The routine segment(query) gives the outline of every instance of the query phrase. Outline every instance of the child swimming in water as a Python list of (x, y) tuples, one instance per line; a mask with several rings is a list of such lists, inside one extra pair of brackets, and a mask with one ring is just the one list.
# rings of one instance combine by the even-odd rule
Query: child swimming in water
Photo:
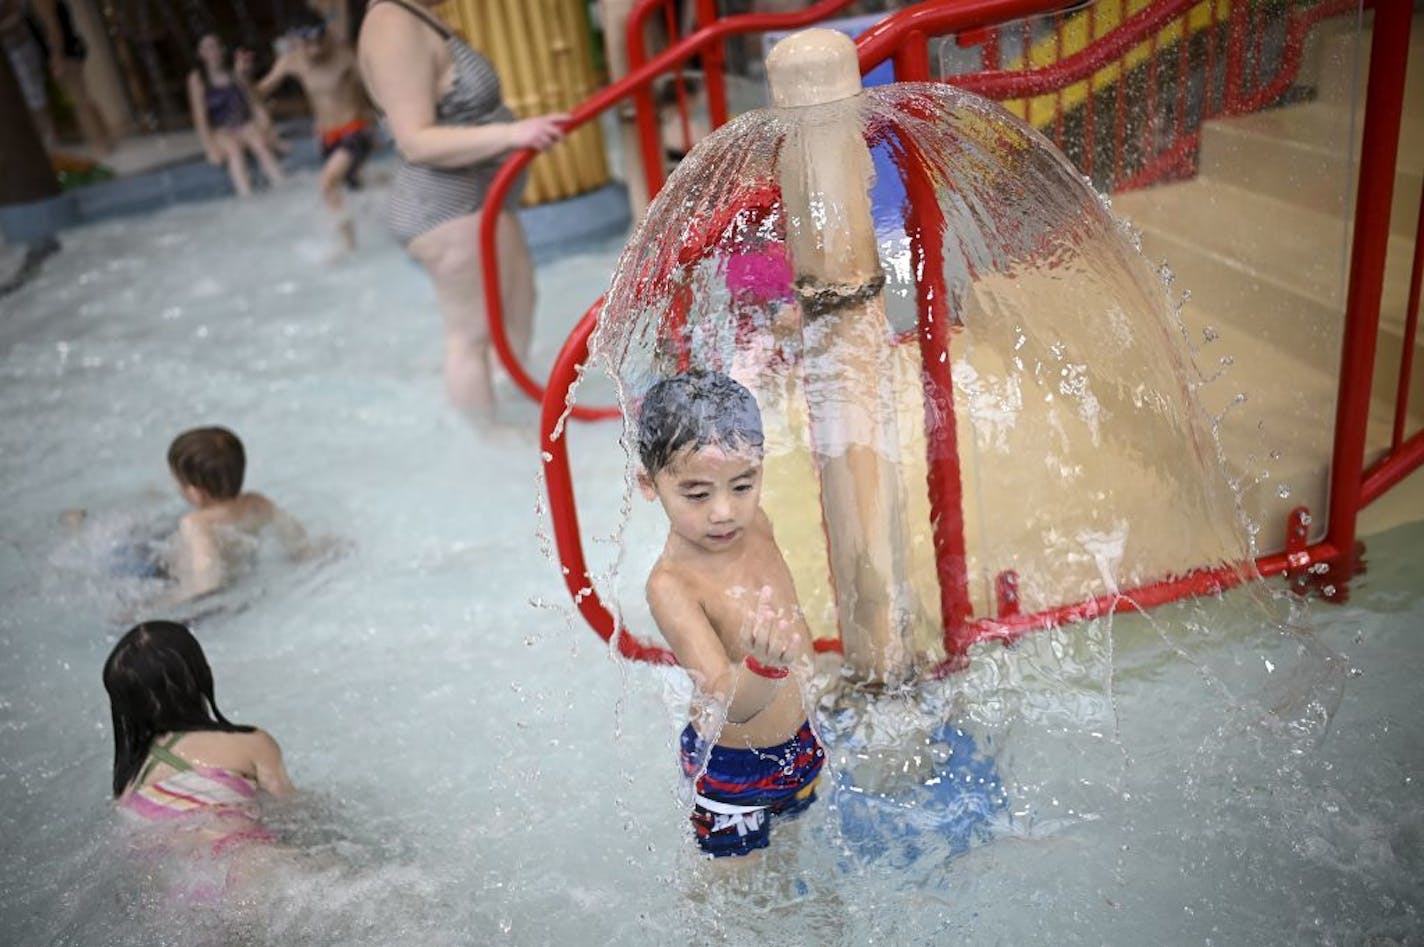
[(194, 509), (182, 517), (169, 552), (168, 571), (177, 584), (165, 598), (165, 605), (186, 602), (218, 590), (253, 555), (262, 536), (271, 529), (289, 558), (302, 558), (311, 551), (306, 535), (299, 523), (262, 494), (242, 491), (246, 456), (241, 442), (233, 432), (221, 427), (204, 427), (183, 432), (171, 443), (167, 462), (181, 494)]
[(135, 626), (120, 639), (104, 664), (103, 682), (110, 699), (115, 750), (112, 789), (121, 809), (145, 821), (168, 824), (176, 830), (179, 850), (216, 856), (244, 843), (272, 841), (274, 836), (259, 823), (258, 792), (279, 796), (294, 793), (278, 744), (266, 731), (228, 721), (215, 704), (213, 676), (199, 643), (184, 625), (166, 621), (150, 621)]
[(801, 614), (792, 578), (760, 504), (763, 434), (759, 409), (750, 391), (724, 374), (693, 371), (660, 381), (646, 394), (638, 423), (639, 489), (648, 500), (659, 499), (669, 519), (669, 535), (645, 589), (654, 619), (703, 700), (682, 736), (682, 765), (689, 778), (695, 777), (696, 800), (691, 817), (699, 847), (712, 856), (743, 855), (768, 845), (771, 819), (796, 815), (812, 803), (825, 754), (807, 720), (800, 688), (791, 669), (811, 667), (811, 636)]

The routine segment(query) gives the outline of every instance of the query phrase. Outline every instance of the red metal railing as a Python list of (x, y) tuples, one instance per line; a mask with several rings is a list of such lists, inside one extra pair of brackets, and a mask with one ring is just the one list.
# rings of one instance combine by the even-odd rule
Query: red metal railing
[[(627, 98), (646, 94), (650, 96), (655, 79), (680, 67), (695, 56), (720, 45), (729, 36), (774, 30), (794, 29), (823, 18), (846, 6), (849, 0), (824, 0), (804, 10), (788, 14), (756, 14), (731, 17), (709, 23), (630, 71), (625, 77), (601, 90), (572, 111), (565, 130), (573, 131)], [(522, 365), (510, 346), (505, 325), (496, 239), (497, 215), (482, 214), (479, 227), (480, 259), (487, 318), (492, 344), (502, 364), (520, 390), (535, 401), (543, 401), (545, 390)], [(500, 167), (485, 197), (485, 207), (500, 207), (515, 181), (537, 154), (525, 148), (512, 153)], [(654, 161), (648, 162), (646, 135), (644, 171), (648, 177), (650, 197), (660, 189), (662, 181), (662, 160), (657, 127), (652, 128)], [(611, 419), (618, 416), (617, 408), (577, 406), (571, 408), (573, 418), (581, 420)]]
[[(1319, 543), (1306, 544), (1308, 512), (1299, 508), (1289, 520), (1287, 551), (1259, 558), (1253, 565), (1260, 575), (1306, 574), (1314, 563), (1331, 564), (1330, 582), (1342, 592), (1354, 564), (1356, 516), (1359, 510), (1424, 462), (1424, 431), (1405, 438), (1403, 431), (1421, 282), (1421, 244), (1417, 241), (1392, 451), (1364, 472), (1364, 433), (1368, 419), (1395, 163), (1402, 112), (1404, 65), (1407, 58), (1410, 9), (1407, 0), (1380, 0), (1376, 6), (1359, 186), (1347, 305), (1347, 329), (1342, 357), (1327, 533)], [(1209, 569), (1030, 614), (1017, 612), (1014, 575), (1000, 576), (1000, 612), (991, 618), (952, 614), (968, 598), (944, 594), (947, 667), (975, 640), (1012, 640), (1033, 629), (1117, 611), (1149, 607), (1186, 596), (1215, 592), (1235, 585), (1252, 573), (1248, 564)], [(583, 317), (561, 352), (544, 399), (543, 446), (549, 454), (551, 513), (570, 591), (583, 614), (607, 640), (617, 631), (611, 614), (598, 599), (584, 568), (564, 440), (554, 435), (565, 414), (564, 400), (578, 368), (588, 357), (587, 341), (596, 323), (597, 304)], [(927, 4), (895, 15), (864, 35), (859, 42), (863, 72), (893, 57), (900, 80), (931, 79), (928, 38), (947, 33), (966, 34), (989, 23), (1030, 16), (1043, 5), (1041, 0), (969, 0), (950, 4)], [(967, 82), (1004, 96), (1038, 94), (1053, 87), (1047, 76), (1057, 71), (1060, 90), (1064, 79), (1093, 74), (1102, 64), (1068, 58), (1051, 66), (1012, 74), (990, 73)], [(660, 662), (671, 659), (665, 650), (623, 633), (617, 642), (621, 654)], [(921, 315), (935, 311), (933, 287), (921, 287)], [(957, 460), (931, 456), (931, 481), (947, 472), (942, 466)], [(1223, 101), (1254, 102), (1275, 78), (1246, 98), (1222, 96)], [(914, 250), (923, 258), (938, 251), (923, 239)], [(941, 568), (940, 583), (964, 581)], [(1148, 36), (1148, 21), (1139, 21), (1133, 28)], [(1227, 51), (1228, 62), (1245, 54)]]
[[(718, 20), (715, 0), (696, 0), (697, 32), (681, 38), (680, 43), (688, 43), (719, 23), (736, 24), (733, 30), (716, 34), (698, 49), (704, 59), (704, 74), (707, 84), (709, 129), (717, 129), (729, 120), (724, 75), (720, 65), (724, 62), (723, 43), (727, 36), (748, 33), (796, 29), (812, 25), (835, 15), (850, 6), (851, 0), (824, 0), (792, 13), (735, 16)], [(642, 170), (650, 198), (660, 190), (667, 173), (658, 117), (651, 84), (642, 84), (632, 96), (635, 105)], [(627, 43), (630, 74), (647, 61), (646, 23), (654, 12), (674, 4), (669, 0), (639, 0), (630, 12), (627, 28)], [(680, 120), (686, 128), (689, 122), (685, 97), (679, 100)], [(690, 131), (685, 141), (691, 147)], [(676, 79), (681, 89), (681, 75)]]
[[(1053, 96), (1052, 138), (1105, 191), (1127, 190), (1194, 172), (1202, 122), (1219, 115), (1257, 110), (1278, 100), (1296, 79), (1306, 34), (1322, 19), (1356, 7), (1356, 0), (1326, 0), (1304, 9), (1286, 5), (1280, 22), (1281, 50), (1276, 61), (1267, 63), (1260, 38), (1272, 24), (1262, 20), (1261, 6), (1237, 1), (1224, 25), (1215, 19), (1220, 0), (1206, 0), (1210, 15), (1197, 68), (1192, 66), (1190, 15), (1204, 0), (1162, 0), (1128, 16), (1128, 0), (1104, 0), (1083, 10), (1057, 11), (1044, 0), (972, 0), (956, 3), (925, 3), (897, 14), (863, 36), (863, 62), (914, 57), (896, 76), (943, 80), (1000, 102)], [(710, 129), (720, 127), (729, 118), (722, 70), (723, 44), (730, 35), (801, 28), (841, 13), (851, 0), (824, 0), (795, 13), (736, 16), (718, 20), (715, 0), (695, 0), (696, 32), (679, 37), (674, 0), (638, 0), (626, 26), (630, 73), (577, 108), (568, 124), (571, 131), (626, 98), (635, 104), (642, 171), (650, 198), (665, 180), (665, 159), (653, 83), (672, 72), (685, 147), (693, 141), (682, 68), (694, 57), (703, 57)], [(539, 401), (543, 389), (513, 354), (505, 330), (492, 220), (482, 220), (480, 237), (485, 296), (493, 347), (519, 389)], [(900, 43), (901, 36), (938, 36), (955, 33), (963, 45), (980, 45), (983, 70), (959, 75), (935, 74), (926, 43)], [(1068, 56), (1062, 55), (1070, 22), (1086, 22), (1090, 35), (1104, 2), (1114, 4), (1120, 26)], [(1175, 48), (1177, 82), (1169, 134), (1161, 144), (1157, 101), (1160, 61)], [(1130, 110), (1123, 92), (1129, 72), (1129, 57), (1146, 45), (1151, 53), (1146, 68), (1149, 92), (1142, 107)], [(1106, 74), (1115, 74), (1113, 114), (1107, 139), (1099, 134), (1098, 97), (1090, 86)], [(1035, 23), (1050, 26), (1056, 61), (1042, 66), (1031, 65)], [(981, 19), (986, 9), (1012, 7), (1012, 24), (957, 30), (944, 25)], [(646, 37), (651, 18), (661, 15), (673, 44), (648, 60)], [(496, 196), (502, 198), (533, 154), (517, 154), (506, 162)], [(614, 417), (615, 409), (578, 406), (572, 416), (583, 421)], [(1084, 82), (1090, 89), (1079, 106), (1067, 103), (1064, 91)], [(1016, 44), (1021, 51), (1017, 68), (999, 68), (1004, 49)], [(1200, 102), (1194, 108), (1187, 93), (1194, 75), (1201, 78)], [(1226, 62), (1218, 83), (1214, 66), (1218, 55)], [(878, 48), (892, 41), (899, 51), (893, 54)]]
[[(1009, 104), (1040, 128), (1102, 189), (1111, 192), (1143, 187), (1164, 179), (1194, 173), (1202, 123), (1216, 117), (1257, 111), (1282, 99), (1297, 79), (1306, 36), (1322, 20), (1359, 8), (1358, 0), (1324, 0), (1309, 7), (1279, 6), (1269, 18), (1262, 3), (1233, 2), (1231, 18), (1221, 23), (1215, 17), (1222, 0), (1159, 0), (1133, 13), (1128, 0), (1099, 0), (1086, 8), (1051, 12), (1040, 18), (1026, 12), (1012, 24), (957, 33), (961, 46), (977, 45), (981, 48), (980, 69), (965, 74), (931, 73), (924, 75)], [(1094, 33), (1101, 15), (1111, 12), (1117, 27), (1065, 56), (1067, 34), (1076, 28)], [(938, 4), (925, 4), (901, 14), (917, 21), (908, 28), (933, 32), (944, 21)], [(1131, 76), (1139, 74), (1146, 93), (1138, 99), (1125, 94)], [(1052, 61), (1035, 66), (1031, 50), (1053, 49)], [(873, 36), (884, 28), (874, 28), (865, 35), (869, 54), (881, 61)], [(1207, 25), (1194, 30), (1191, 15), (1205, 6)], [(1002, 67), (1005, 49), (1019, 49), (1017, 65)], [(1069, 102), (1066, 91), (1086, 85), (1078, 102)], [(1034, 116), (1034, 99), (1049, 107), (1047, 116)], [(1111, 113), (1104, 122), (1098, 114), (1108, 97)], [(1271, 35), (1274, 49), (1264, 46), (1265, 36)], [(1162, 109), (1164, 91), (1171, 107)]]

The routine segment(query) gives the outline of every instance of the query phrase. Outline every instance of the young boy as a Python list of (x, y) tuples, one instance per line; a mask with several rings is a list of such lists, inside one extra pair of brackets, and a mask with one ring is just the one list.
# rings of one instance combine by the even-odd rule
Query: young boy
[(288, 33), (289, 45), (266, 76), (257, 83), (255, 90), (259, 98), (267, 98), (289, 77), (297, 78), (308, 98), (318, 131), (324, 163), (319, 178), (321, 192), (337, 223), (342, 248), (349, 253), (355, 246), (354, 226), (344, 211), (343, 183), (354, 190), (360, 187), (360, 169), (372, 150), (374, 143), (369, 120), (369, 106), (357, 68), (356, 58), (348, 46), (330, 37), (324, 22), (313, 14)]
[[(639, 422), (640, 490), (647, 499), (658, 498), (669, 518), (668, 539), (645, 587), (653, 616), (698, 693), (697, 713), (682, 735), (682, 764), (689, 777), (697, 776), (693, 822), (699, 846), (712, 856), (743, 855), (768, 845), (771, 818), (795, 815), (810, 805), (825, 755), (806, 719), (800, 689), (790, 669), (809, 666), (812, 652), (790, 573), (774, 538), (770, 521), (760, 507), (762, 428), (758, 406), (748, 390), (724, 374), (696, 372), (678, 375), (655, 384), (644, 399)], [(716, 740), (709, 753), (699, 751), (708, 739)]]
[(188, 601), (218, 590), (244, 558), (250, 557), (265, 530), (272, 529), (287, 555), (295, 559), (308, 553), (307, 537), (301, 526), (266, 497), (254, 492), (241, 492), (246, 463), (243, 446), (234, 433), (219, 426), (187, 430), (173, 441), (168, 452), (168, 464), (181, 494), (194, 509), (182, 517), (170, 552), (169, 572), (178, 582), (171, 594), (165, 597), (168, 605)]

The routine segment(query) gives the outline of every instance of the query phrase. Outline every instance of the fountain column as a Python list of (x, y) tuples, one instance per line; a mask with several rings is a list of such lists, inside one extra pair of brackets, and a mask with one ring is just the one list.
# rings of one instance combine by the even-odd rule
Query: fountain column
[(802, 311), (803, 373), (815, 459), (820, 473), (823, 513), (845, 662), (861, 680), (894, 684), (909, 677), (913, 656), (909, 646), (914, 597), (909, 584), (909, 549), (894, 406), (891, 333), (883, 301), (884, 274), (880, 265), (869, 195), (873, 169), (860, 118), (862, 89), (855, 46), (845, 34), (814, 28), (778, 42), (765, 62), (773, 105), (794, 118), (779, 160), (780, 180), (787, 221), (787, 243)]

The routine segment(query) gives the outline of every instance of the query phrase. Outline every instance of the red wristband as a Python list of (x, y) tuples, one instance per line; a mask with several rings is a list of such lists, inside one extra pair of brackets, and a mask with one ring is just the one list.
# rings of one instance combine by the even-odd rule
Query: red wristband
[(752, 656), (748, 654), (744, 659), (744, 664), (748, 670), (757, 675), (769, 679), (778, 680), (787, 677), (790, 671), (788, 667), (771, 667), (764, 665)]

